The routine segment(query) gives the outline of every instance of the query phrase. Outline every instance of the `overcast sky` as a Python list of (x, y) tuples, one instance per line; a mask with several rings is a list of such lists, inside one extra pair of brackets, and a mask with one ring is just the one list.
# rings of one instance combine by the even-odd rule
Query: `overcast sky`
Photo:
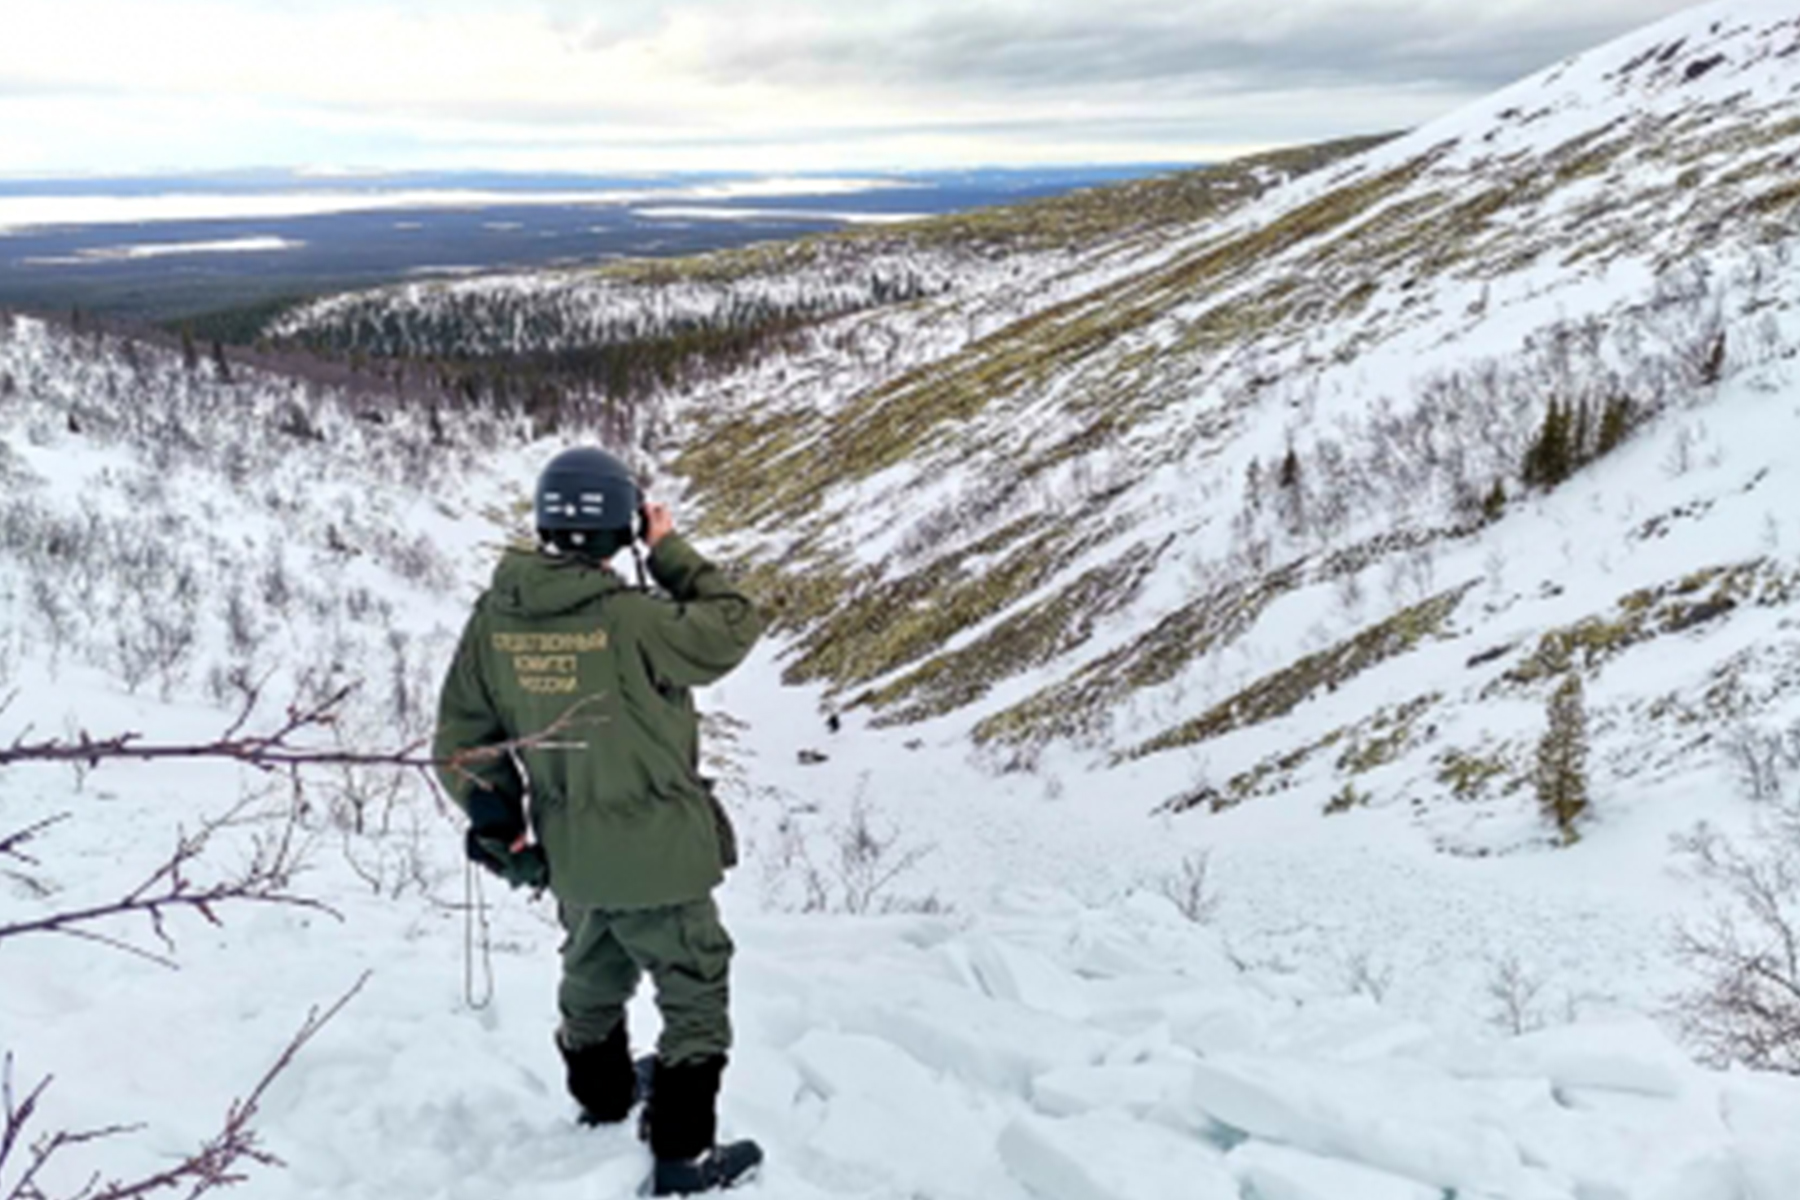
[(273, 166), (623, 170), (859, 171), (914, 167), (1204, 160), (1239, 150), (1412, 126), (1567, 56), (1689, 6), (1684, 0), (7, 0), (0, 4), (0, 175), (40, 175)]

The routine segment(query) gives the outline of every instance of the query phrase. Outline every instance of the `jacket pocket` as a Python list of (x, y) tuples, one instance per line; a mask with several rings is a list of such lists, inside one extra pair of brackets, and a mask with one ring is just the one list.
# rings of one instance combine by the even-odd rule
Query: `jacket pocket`
[(702, 776), (700, 783), (713, 816), (716, 827), (722, 868), (729, 870), (739, 864), (739, 849), (735, 829), (721, 801), (717, 797), (713, 781)]

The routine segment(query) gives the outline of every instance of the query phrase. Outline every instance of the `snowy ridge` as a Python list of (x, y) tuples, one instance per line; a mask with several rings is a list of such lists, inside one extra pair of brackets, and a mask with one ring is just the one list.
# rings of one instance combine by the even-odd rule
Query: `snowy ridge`
[(674, 273), (648, 282), (593, 272), (567, 276), (533, 274), (411, 284), (373, 293), (352, 293), (315, 302), (282, 317), (270, 330), (271, 336), (341, 351), (410, 356), (551, 352), (595, 344), (638, 340), (668, 329), (717, 327), (771, 313), (819, 317), (942, 293), (979, 275), (980, 261), (952, 255), (858, 256), (806, 261), (804, 272), (774, 271), (687, 280)]
[[(879, 360), (890, 374), (944, 355), (986, 332), (1118, 275), (1113, 259), (1158, 261), (1157, 248), (1183, 233), (1183, 215), (1237, 208), (1294, 177), (1320, 168), (1383, 139), (1366, 138), (1264, 154), (1211, 170), (1096, 188), (1009, 208), (919, 220), (894, 231), (848, 233), (761, 245), (673, 262), (629, 261), (605, 267), (407, 285), (330, 297), (301, 306), (270, 324), (268, 338), (337, 352), (436, 358), (528, 355), (595, 348), (687, 330), (742, 327), (771, 317), (821, 319), (875, 307), (896, 322), (880, 340)], [(959, 323), (980, 321), (980, 328), (953, 342), (907, 337), (909, 322), (921, 312)], [(812, 342), (815, 352), (846, 332), (832, 329)]]
[[(944, 718), (938, 736), (968, 733), (1015, 764), (1072, 739), (1117, 757), (1188, 744), (1183, 719), (1235, 698), (1309, 650), (1327, 650), (1474, 579), (1507, 596), (1539, 586), (1543, 564), (1506, 566), (1496, 543), (1547, 544), (1541, 521), (1568, 524), (1556, 497), (1540, 502), (1520, 484), (1520, 465), (1552, 399), (1593, 408), (1624, 396), (1644, 444), (1691, 441), (1705, 417), (1671, 417), (1782, 391), (1799, 332), (1789, 261), (1800, 233), (1788, 164), (1800, 151), (1794, 18), (1775, 4), (1705, 8), (1577, 60), (1339, 167), (1311, 174), (1189, 233), (1157, 259), (894, 376), (873, 357), (792, 356), (686, 397), (683, 469), (713, 509), (713, 530), (762, 567), (798, 638), (789, 681), (823, 683), (832, 702), (893, 724)], [(911, 341), (916, 331), (879, 313), (850, 318), (838, 345), (876, 344), (887, 327)], [(1695, 558), (1637, 586), (1667, 584), (1724, 562)], [(1489, 529), (1480, 503), (1497, 483), (1515, 500)], [(1301, 470), (1296, 487), (1276, 488), (1277, 468), (1291, 447)], [(1609, 459), (1582, 476), (1619, 498)], [(1456, 619), (1470, 638), (1486, 633), (1459, 601)], [(1232, 774), (1256, 760), (1230, 751)], [(1531, 636), (1514, 615), (1504, 636)]]

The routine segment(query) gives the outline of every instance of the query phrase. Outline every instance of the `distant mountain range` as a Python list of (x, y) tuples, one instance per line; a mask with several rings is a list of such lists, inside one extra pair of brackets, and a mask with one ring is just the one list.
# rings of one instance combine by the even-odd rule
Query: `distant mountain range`
[(0, 305), (37, 310), (83, 309), (164, 320), (413, 277), (684, 255), (869, 222), (886, 222), (1007, 203), (1172, 169), (1167, 163), (1111, 166), (963, 170), (870, 176), (691, 174), (653, 176), (436, 172), (261, 171), (107, 179), (0, 179)]

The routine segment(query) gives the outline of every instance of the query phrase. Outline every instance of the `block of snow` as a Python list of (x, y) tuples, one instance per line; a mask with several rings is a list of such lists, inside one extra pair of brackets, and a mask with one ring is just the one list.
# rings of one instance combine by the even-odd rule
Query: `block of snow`
[(1167, 1005), (1172, 1038), (1177, 1042), (1205, 1056), (1249, 1050), (1262, 1045), (1269, 1021), (1271, 1006), (1244, 991), (1197, 993)]
[(814, 1030), (790, 1048), (790, 1056), (802, 1079), (827, 1099), (846, 1094), (873, 1094), (881, 1092), (897, 1096), (935, 1096), (939, 1088), (933, 1073), (892, 1043), (871, 1036)]
[(1138, 977), (1172, 973), (1196, 982), (1230, 985), (1242, 976), (1211, 931), (1180, 918), (1159, 919), (1154, 908), (1150, 913), (1130, 911), (1130, 904), (1153, 904), (1149, 898), (1134, 897), (1123, 912), (1088, 911), (1079, 915), (1061, 958), (1073, 971), (1091, 978)]
[(1261, 1200), (1442, 1200), (1442, 1189), (1345, 1160), (1326, 1158), (1299, 1149), (1253, 1140), (1234, 1149), (1227, 1157), (1227, 1164), (1249, 1193)]
[(1043, 1200), (1239, 1200), (1239, 1187), (1216, 1149), (1190, 1137), (1113, 1112), (1097, 1112), (1059, 1121), (1026, 1115), (1009, 1124), (999, 1138), (1000, 1157), (1010, 1173)]
[(1117, 1109), (1141, 1118), (1183, 1099), (1190, 1085), (1192, 1066), (1177, 1064), (1144, 1064), (1140, 1065), (1070, 1068), (1044, 1074), (1032, 1082), (1031, 1101), (1040, 1111), (1055, 1116), (1072, 1116), (1097, 1110)]
[(1074, 1020), (1085, 1019), (1090, 1009), (1084, 998), (1082, 981), (1040, 953), (990, 936), (976, 935), (967, 939), (968, 963), (980, 986), (988, 995)]
[(983, 1177), (998, 1177), (999, 1165), (993, 1150), (1001, 1119), (982, 1110), (957, 1081), (940, 1077), (891, 1044), (869, 1036), (818, 1031), (801, 1040), (790, 1052), (798, 1072), (826, 1101), (822, 1118), (807, 1140), (807, 1148), (838, 1162), (880, 1172), (887, 1178), (930, 1190), (959, 1189)]
[(924, 1065), (936, 1071), (1024, 1096), (1034, 1077), (1059, 1068), (1097, 1064), (1113, 1041), (1100, 1031), (1020, 1005), (998, 1001), (957, 987), (935, 985), (915, 988), (912, 996), (893, 1002), (872, 994), (866, 1002), (839, 1010), (839, 1024), (845, 1031), (866, 1033), (894, 1043)]
[(1592, 1088), (1666, 1097), (1678, 1097), (1699, 1069), (1652, 1021), (1636, 1021), (1580, 1023), (1547, 1029), (1520, 1036), (1504, 1046), (1503, 1060), (1512, 1071), (1543, 1076), (1561, 1088)]
[(1300, 1007), (1285, 1019), (1271, 1023), (1261, 1048), (1297, 1057), (1322, 1057), (1347, 1062), (1381, 1059), (1427, 1044), (1435, 1036), (1426, 1025), (1394, 1018), (1368, 997), (1358, 996), (1325, 1000)]
[(1186, 1059), (1193, 1058), (1188, 1051), (1175, 1047), (1171, 1030), (1167, 1022), (1158, 1022), (1130, 1036), (1122, 1038), (1105, 1053), (1104, 1064), (1108, 1066), (1128, 1066), (1158, 1058), (1180, 1057)]
[(1233, 1055), (1206, 1061), (1193, 1069), (1192, 1102), (1215, 1121), (1256, 1137), (1284, 1143), (1330, 1157), (1346, 1158), (1442, 1188), (1511, 1195), (1521, 1180), (1523, 1165), (1517, 1145), (1497, 1127), (1488, 1105), (1451, 1079), (1414, 1064), (1350, 1065)]

